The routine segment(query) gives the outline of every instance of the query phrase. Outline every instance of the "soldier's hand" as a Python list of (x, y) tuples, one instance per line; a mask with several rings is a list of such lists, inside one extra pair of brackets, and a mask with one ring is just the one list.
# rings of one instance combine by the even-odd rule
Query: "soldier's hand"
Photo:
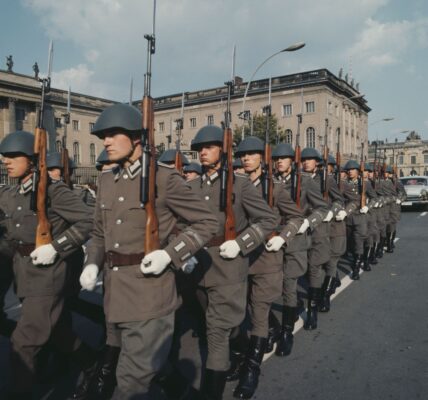
[(168, 253), (164, 250), (155, 250), (144, 257), (141, 263), (140, 267), (142, 274), (152, 274), (157, 275), (163, 272), (166, 267), (171, 263), (171, 259)]
[(48, 265), (53, 263), (56, 257), (57, 253), (55, 249), (52, 244), (47, 244), (39, 247), (34, 250), (30, 255), (31, 258), (34, 265)]
[(330, 222), (332, 220), (333, 216), (334, 215), (332, 211), (330, 210), (327, 215), (323, 220), (323, 222)]
[(98, 265), (94, 264), (88, 264), (83, 270), (80, 276), (79, 280), (81, 285), (83, 289), (90, 291), (91, 291), (95, 288), (99, 271)]
[(192, 273), (198, 263), (198, 260), (193, 256), (188, 260), (187, 260), (185, 264), (181, 267), (182, 271), (186, 274), (188, 274)]
[(347, 214), (348, 213), (344, 210), (340, 210), (337, 214), (335, 218), (337, 222), (338, 221), (342, 221), (346, 218)]
[(239, 245), (236, 240), (229, 240), (225, 242), (219, 247), (221, 257), (229, 259), (233, 259), (237, 257), (240, 251), (240, 249)]
[(306, 219), (305, 218), (297, 233), (298, 234), (302, 234), (306, 232), (310, 225), (309, 226), (309, 221)]
[(267, 242), (265, 246), (266, 250), (270, 252), (274, 252), (278, 251), (282, 247), (285, 242), (285, 240), (280, 236), (274, 236)]
[(368, 210), (369, 210), (367, 206), (365, 206), (363, 207), (358, 211), (362, 214), (367, 214)]
[(399, 205), (401, 204), (401, 200), (400, 199), (396, 199), (396, 204)]
[(379, 208), (379, 202), (375, 202), (374, 207), (375, 208)]

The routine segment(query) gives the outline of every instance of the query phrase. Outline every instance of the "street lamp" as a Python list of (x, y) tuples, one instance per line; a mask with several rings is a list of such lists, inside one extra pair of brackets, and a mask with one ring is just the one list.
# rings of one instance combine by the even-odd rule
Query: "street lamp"
[[(291, 52), (296, 51), (304, 47), (306, 43), (302, 42), (298, 42), (283, 49), (273, 54), (264, 60), (256, 69), (251, 76), (248, 82), (244, 93), (242, 109), (242, 113), (244, 113), (245, 107), (246, 96), (247, 96), (249, 88), (253, 79), (256, 74), (261, 68), (264, 65), (271, 59), (279, 54), (283, 53), (284, 52)], [(244, 138), (244, 127), (243, 125), (242, 132), (242, 141)]]

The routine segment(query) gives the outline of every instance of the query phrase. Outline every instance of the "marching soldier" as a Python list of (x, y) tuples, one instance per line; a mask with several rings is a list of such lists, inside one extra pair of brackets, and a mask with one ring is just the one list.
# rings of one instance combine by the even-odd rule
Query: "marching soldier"
[(83, 261), (82, 244), (88, 239), (91, 226), (91, 210), (61, 181), (52, 181), (47, 187), (47, 214), (51, 227), (53, 242), (35, 248), (36, 229), (38, 218), (31, 208), (30, 202), (33, 180), (34, 135), (24, 131), (9, 133), (0, 145), (0, 152), (4, 157), (3, 161), (11, 178), (18, 178), (19, 182), (16, 186), (0, 188), (0, 208), (5, 214), (3, 239), (13, 251), (13, 268), (17, 293), (22, 305), (20, 318), (11, 338), (10, 370), (11, 374), (10, 399), (30, 399), (34, 385), (37, 381), (37, 363), (39, 355), (48, 342), (61, 352), (66, 353), (88, 374), (94, 360), (95, 354), (89, 347), (80, 342), (73, 333), (71, 327), (71, 318), (65, 305), (69, 294), (74, 295), (77, 284), (71, 278), (74, 274), (73, 269), (80, 267), (75, 260)]
[[(192, 274), (198, 289), (206, 293), (208, 300), (206, 312), (206, 323), (208, 350), (205, 374), (202, 385), (202, 392), (206, 399), (222, 399), (227, 373), (230, 367), (229, 338), (233, 328), (240, 324), (245, 317), (248, 267), (247, 255), (260, 246), (264, 241), (276, 228), (276, 218), (259, 192), (245, 175), (235, 174), (233, 189), (234, 200), (233, 207), (237, 237), (233, 240), (224, 240), (225, 213), (220, 210), (220, 173), (223, 138), (223, 131), (218, 127), (209, 125), (200, 129), (193, 140), (191, 146), (192, 150), (198, 151), (203, 170), (202, 177), (189, 182), (194, 190), (202, 197), (220, 222), (216, 236), (208, 242), (207, 246), (196, 255), (199, 264)], [(255, 340), (254, 345), (260, 345)]]
[(183, 168), (183, 174), (185, 178), (186, 181), (189, 181), (201, 176), (202, 174), (202, 168), (200, 164), (195, 162), (192, 162), (188, 164), (190, 165), (185, 165)]
[(108, 155), (105, 149), (103, 149), (100, 153), (96, 161), (96, 169), (100, 172), (104, 173), (105, 172), (109, 172), (117, 166), (117, 163), (115, 163), (109, 160)]
[[(173, 268), (182, 268), (195, 252), (199, 250), (217, 230), (218, 224), (214, 216), (191, 190), (173, 167), (159, 162), (156, 177), (157, 190), (156, 211), (159, 222), (159, 237), (162, 248), (145, 255), (143, 250), (147, 214), (140, 201), (141, 155), (142, 114), (135, 108), (124, 104), (117, 104), (105, 109), (97, 120), (91, 133), (102, 139), (110, 160), (118, 164), (112, 171), (101, 175), (96, 204), (93, 232), (87, 250), (88, 257), (80, 281), (84, 289), (93, 290), (100, 269), (104, 268), (104, 307), (107, 324), (107, 345), (121, 347), (116, 373), (117, 385), (113, 398), (117, 399), (132, 398), (149, 398), (150, 381), (166, 362), (170, 348), (174, 326), (174, 313), (179, 304), (177, 296)], [(191, 225), (168, 243), (168, 237), (174, 228), (178, 217), (185, 219)]]
[[(173, 149), (169, 149), (164, 152), (161, 155), (158, 160), (160, 162), (166, 164), (171, 165), (175, 164), (176, 158), (176, 154), (177, 150)], [(188, 166), (190, 163), (187, 158), (184, 154), (180, 152), (181, 162), (183, 166)]]
[[(267, 344), (269, 321), (269, 313), (272, 302), (282, 294), (283, 268), (283, 253), (282, 248), (290, 245), (303, 222), (302, 214), (297, 208), (290, 195), (280, 181), (274, 179), (273, 192), (273, 208), (278, 220), (278, 235), (272, 237), (265, 246), (261, 245), (249, 255), (250, 266), (248, 280), (249, 285), (248, 296), (248, 302), (251, 324), (249, 345), (245, 361), (241, 367), (239, 383), (234, 392), (234, 397), (247, 399), (253, 396), (257, 386), (260, 366)], [(258, 137), (248, 137), (239, 144), (235, 155), (240, 158), (246, 173), (255, 187), (262, 193), (263, 189), (262, 160), (265, 145)]]

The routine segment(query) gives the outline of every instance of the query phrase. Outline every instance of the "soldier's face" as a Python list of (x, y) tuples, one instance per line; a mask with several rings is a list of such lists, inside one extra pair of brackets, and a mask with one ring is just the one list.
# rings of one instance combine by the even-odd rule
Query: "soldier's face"
[[(113, 162), (117, 162), (122, 160), (128, 157), (132, 159), (135, 154), (133, 153), (141, 153), (141, 147), (136, 145), (139, 141), (139, 139), (132, 139), (127, 135), (123, 133), (117, 132), (112, 132), (111, 134), (107, 134), (104, 138), (103, 144), (105, 148), (108, 155), (109, 160)], [(140, 154), (136, 154), (137, 157)]]
[(262, 159), (261, 154), (256, 152), (249, 152), (244, 154), (240, 157), (244, 169), (246, 173), (249, 173), (254, 171), (260, 167)]
[(333, 173), (334, 171), (334, 166), (330, 164), (328, 166), (328, 171), (329, 173)]
[(317, 166), (317, 160), (315, 159), (304, 159), (303, 161), (302, 159), (303, 170), (306, 172), (314, 172)]
[(220, 157), (222, 149), (219, 145), (213, 144), (209, 144), (202, 146), (198, 151), (200, 162), (203, 166), (208, 167), (218, 163), (220, 161)]
[(341, 174), (341, 179), (345, 179), (349, 176), (348, 175), (346, 171), (341, 171), (340, 176)]
[(357, 178), (359, 174), (358, 171), (359, 173), (358, 169), (350, 169), (348, 172), (350, 178), (353, 179)]
[(292, 159), (288, 157), (279, 157), (276, 161), (275, 163), (277, 171), (280, 173), (286, 173), (290, 171), (291, 169), (292, 163)]
[(51, 179), (58, 180), (62, 179), (61, 178), (61, 169), (57, 168), (49, 168), (48, 171), (48, 173)]
[(28, 157), (19, 153), (14, 154), (8, 154), (3, 157), (3, 163), (6, 167), (7, 173), (10, 178), (23, 178), (30, 173), (31, 163)]
[(373, 179), (374, 177), (374, 172), (368, 172), (368, 175), (369, 179)]

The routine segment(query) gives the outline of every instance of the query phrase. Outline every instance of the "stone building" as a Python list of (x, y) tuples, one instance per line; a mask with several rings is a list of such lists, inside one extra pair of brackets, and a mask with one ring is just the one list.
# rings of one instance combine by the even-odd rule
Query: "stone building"
[(377, 159), (385, 162), (389, 165), (397, 165), (397, 172), (399, 176), (418, 175), (428, 175), (428, 140), (422, 140), (420, 135), (414, 131), (410, 132), (405, 141), (399, 142), (397, 138), (394, 142), (379, 141), (376, 147), (376, 142), (372, 142), (369, 147), (369, 160), (374, 161), (375, 149), (377, 146)]

